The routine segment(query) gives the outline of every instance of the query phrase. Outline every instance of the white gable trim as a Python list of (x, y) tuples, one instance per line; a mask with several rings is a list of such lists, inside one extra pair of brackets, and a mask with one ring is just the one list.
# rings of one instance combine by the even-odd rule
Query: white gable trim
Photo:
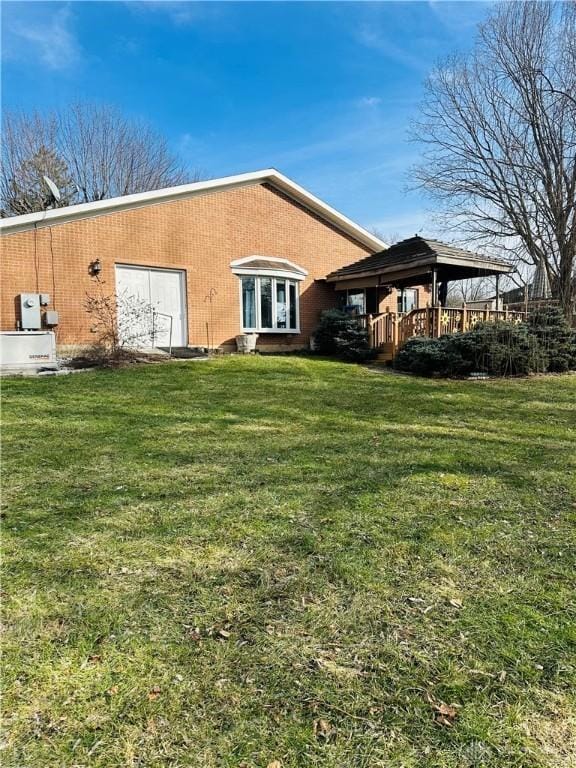
[[(235, 260), (229, 263), (233, 273), (237, 275), (268, 275), (281, 277), (285, 277), (301, 281), (308, 275), (308, 271), (296, 264), (286, 259), (274, 257), (262, 256), (255, 255)], [(251, 266), (253, 261), (263, 260), (277, 264), (277, 267), (264, 267)]]
[(267, 169), (259, 171), (231, 176), (158, 190), (54, 209), (42, 212), (0, 219), (0, 232), (7, 235), (19, 232), (117, 212), (159, 203), (172, 201), (249, 185), (268, 183), (373, 251), (377, 252), (387, 247), (385, 243), (362, 227), (319, 199), (275, 169)]

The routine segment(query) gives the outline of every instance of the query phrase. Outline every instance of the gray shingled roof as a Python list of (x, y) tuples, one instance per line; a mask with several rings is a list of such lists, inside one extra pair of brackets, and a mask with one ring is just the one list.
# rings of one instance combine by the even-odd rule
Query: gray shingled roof
[(510, 265), (506, 262), (493, 259), (477, 253), (432, 239), (415, 236), (400, 242), (381, 252), (371, 255), (331, 273), (328, 278), (345, 277), (383, 270), (396, 266), (408, 267), (413, 263), (430, 263), (430, 265), (446, 263), (452, 263), (456, 260), (473, 265), (474, 262), (493, 264), (496, 269), (506, 267), (511, 271)]
[(292, 272), (294, 271), (294, 267), (287, 263), (276, 261), (270, 261), (262, 258), (262, 259), (255, 258), (240, 265), (238, 265), (246, 269), (272, 270), (275, 271), (287, 271)]

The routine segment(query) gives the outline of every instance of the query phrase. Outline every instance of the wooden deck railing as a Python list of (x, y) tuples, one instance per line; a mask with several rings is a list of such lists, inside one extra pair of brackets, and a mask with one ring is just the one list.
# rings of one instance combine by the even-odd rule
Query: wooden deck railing
[(485, 322), (505, 321), (519, 323), (525, 319), (527, 313), (518, 311), (482, 309), (469, 309), (464, 304), (461, 308), (447, 307), (426, 307), (413, 310), (405, 314), (390, 312), (376, 314), (358, 315), (357, 320), (368, 330), (371, 347), (377, 349), (387, 348), (393, 351), (400, 347), (410, 338), (418, 336), (436, 338), (442, 335), (470, 330), (478, 323)]
[(396, 345), (398, 328), (397, 324), (398, 320), (398, 314), (389, 312), (376, 315), (368, 316), (368, 328), (369, 332), (370, 346), (377, 349), (383, 347), (388, 344), (392, 344)]

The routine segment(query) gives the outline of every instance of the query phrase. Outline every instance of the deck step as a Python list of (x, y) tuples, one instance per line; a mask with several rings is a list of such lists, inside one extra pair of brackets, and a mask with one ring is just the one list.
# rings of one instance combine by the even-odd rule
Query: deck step
[(394, 343), (390, 342), (384, 344), (379, 347), (377, 352), (376, 359), (379, 362), (388, 362), (394, 359), (395, 353), (395, 348)]

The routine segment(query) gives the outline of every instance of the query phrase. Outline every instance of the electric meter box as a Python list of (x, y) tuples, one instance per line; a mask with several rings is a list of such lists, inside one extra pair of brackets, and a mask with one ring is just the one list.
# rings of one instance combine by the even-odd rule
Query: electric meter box
[(42, 329), (40, 295), (36, 293), (24, 293), (19, 295), (21, 330), (38, 330)]

